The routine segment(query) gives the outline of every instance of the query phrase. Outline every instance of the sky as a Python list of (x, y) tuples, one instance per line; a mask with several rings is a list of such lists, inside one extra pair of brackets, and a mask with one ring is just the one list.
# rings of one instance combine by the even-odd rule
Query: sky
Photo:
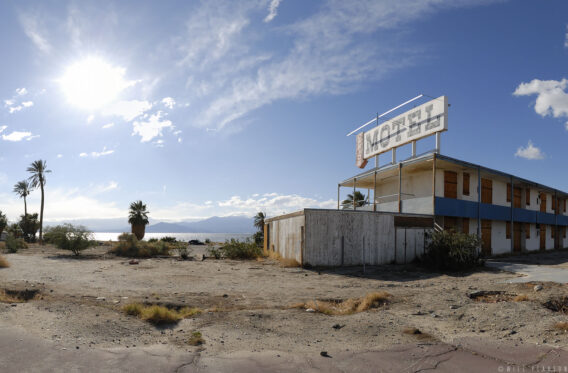
[[(47, 175), (45, 221), (126, 217), (130, 201), (144, 200), (154, 221), (194, 220), (212, 216), (249, 215), (261, 210), (272, 216), (308, 207), (332, 208), (336, 205), (337, 183), (362, 171), (355, 166), (355, 137), (346, 134), (381, 113), (421, 93), (432, 97), (449, 96), (448, 131), (442, 134), (442, 153), (568, 191), (566, 167), (568, 130), (568, 2), (561, 0), (538, 1), (444, 0), (363, 0), (127, 1), (0, 1), (0, 209), (14, 222), (23, 212), (23, 202), (12, 190), (15, 183), (30, 176), (25, 170), (34, 160), (43, 159), (52, 172)], [(34, 191), (28, 198), (28, 211), (39, 211), (40, 191)], [(418, 153), (433, 148), (432, 138), (418, 142)], [(399, 158), (409, 154), (408, 146), (399, 151)], [(385, 164), (389, 155), (378, 158)]]

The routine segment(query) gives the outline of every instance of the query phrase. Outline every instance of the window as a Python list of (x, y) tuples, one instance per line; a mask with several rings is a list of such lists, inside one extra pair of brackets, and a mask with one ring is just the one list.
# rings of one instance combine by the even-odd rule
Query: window
[(522, 194), (521, 188), (517, 187), (514, 187), (513, 190), (513, 207), (517, 208), (521, 208), (521, 192)]
[(481, 198), (481, 202), (483, 203), (492, 204), (492, 180), (488, 179), (483, 179), (482, 177), (481, 182), (482, 182), (481, 189), (482, 193)]
[(470, 195), (470, 174), (464, 172), (463, 175), (463, 184), (462, 191), (463, 195), (468, 196)]
[(451, 198), (456, 199), (457, 197), (457, 173), (452, 171), (445, 171), (444, 174), (444, 197), (447, 198)]
[(511, 238), (511, 223), (512, 222), (508, 221), (506, 223), (506, 238), (509, 239)]
[(525, 231), (526, 239), (530, 239), (530, 223), (525, 223)]
[(540, 199), (540, 212), (546, 212), (546, 203), (547, 197), (545, 193), (540, 193), (539, 197)]

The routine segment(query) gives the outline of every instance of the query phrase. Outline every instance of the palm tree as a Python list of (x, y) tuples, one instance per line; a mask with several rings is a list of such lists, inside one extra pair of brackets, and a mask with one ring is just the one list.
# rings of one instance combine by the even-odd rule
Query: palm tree
[(27, 203), (26, 198), (31, 192), (31, 186), (28, 180), (18, 181), (14, 186), (13, 192), (17, 194), (22, 198), (24, 199), (24, 202), (25, 216), (27, 216)]
[(366, 198), (365, 195), (358, 191), (355, 191), (354, 194), (348, 194), (346, 199), (342, 202), (343, 209), (349, 209), (353, 208), (354, 202), (354, 198), (355, 200), (355, 206), (358, 207), (364, 206), (366, 202)]
[(254, 218), (254, 226), (259, 230), (257, 231), (263, 232), (265, 223), (264, 222), (266, 215), (264, 212), (258, 212), (256, 216)]
[(128, 221), (131, 226), (131, 232), (136, 235), (138, 240), (142, 240), (144, 236), (145, 232), (145, 226), (149, 223), (147, 207), (141, 200), (130, 203), (129, 219)]
[(39, 241), (40, 245), (43, 244), (43, 239), (42, 232), (43, 222), (44, 200), (44, 188), (46, 181), (45, 174), (52, 171), (46, 169), (46, 161), (38, 160), (33, 162), (26, 170), (32, 174), (28, 179), (31, 183), (31, 186), (34, 188), (40, 187), (41, 193), (40, 221), (39, 234)]

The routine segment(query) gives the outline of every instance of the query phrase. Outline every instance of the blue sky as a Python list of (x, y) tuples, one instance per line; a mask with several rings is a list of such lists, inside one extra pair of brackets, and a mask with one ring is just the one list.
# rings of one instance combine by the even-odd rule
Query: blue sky
[[(14, 183), (27, 177), (26, 168), (35, 159), (45, 159), (52, 172), (47, 179), (45, 220), (124, 217), (131, 200), (143, 199), (155, 220), (184, 220), (238, 214), (252, 215), (261, 209), (272, 215), (308, 207), (334, 207), (338, 182), (361, 171), (355, 167), (355, 138), (344, 135), (376, 115), (418, 94), (450, 97), (449, 131), (443, 134), (442, 150), (444, 154), (515, 174), (568, 191), (565, 162), (568, 133), (567, 63), (568, 59), (568, 2), (560, 0), (540, 1), (439, 0), (347, 1), (256, 0), (252, 1), (36, 1), (0, 1), (0, 208), (13, 221), (23, 212), (23, 203), (12, 191)], [(39, 210), (39, 191), (30, 195), (30, 211)], [(420, 142), (419, 152), (433, 147), (431, 139)]]

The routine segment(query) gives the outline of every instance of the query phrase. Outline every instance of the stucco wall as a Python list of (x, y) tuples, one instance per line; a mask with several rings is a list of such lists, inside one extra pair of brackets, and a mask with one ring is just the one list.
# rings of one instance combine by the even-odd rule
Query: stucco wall
[[(540, 238), (537, 234), (536, 224), (530, 224), (530, 239), (525, 239), (525, 249), (528, 251), (536, 251), (540, 249)], [(526, 237), (526, 232), (525, 234), (524, 230), (522, 234)]]
[(506, 238), (506, 221), (492, 221), (492, 254), (495, 255), (503, 254), (511, 252), (511, 239)]

